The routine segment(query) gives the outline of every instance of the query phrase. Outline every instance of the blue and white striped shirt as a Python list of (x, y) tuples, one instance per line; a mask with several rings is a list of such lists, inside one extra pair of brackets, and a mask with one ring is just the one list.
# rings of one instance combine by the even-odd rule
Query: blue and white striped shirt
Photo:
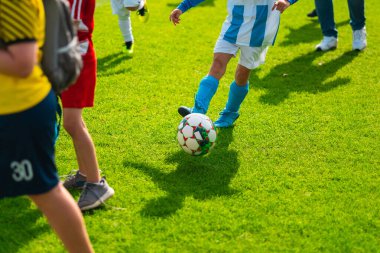
[[(279, 26), (280, 16), (280, 12), (271, 10), (275, 0), (228, 0), (227, 3), (228, 14), (224, 22), (220, 36), (225, 40), (233, 44), (244, 46), (256, 47), (272, 45), (274, 44)], [(205, 0), (184, 0), (177, 8), (184, 12), (204, 1)], [(292, 4), (298, 0), (287, 0)]]

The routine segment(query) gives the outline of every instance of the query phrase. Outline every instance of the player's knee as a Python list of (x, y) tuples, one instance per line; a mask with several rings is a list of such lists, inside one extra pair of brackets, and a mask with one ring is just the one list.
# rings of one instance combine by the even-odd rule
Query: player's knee
[(84, 125), (80, 123), (82, 122), (78, 122), (74, 120), (64, 120), (63, 125), (63, 126), (66, 131), (70, 136), (74, 136), (79, 132), (81, 131), (84, 126)]
[(240, 86), (245, 85), (248, 81), (250, 74), (251, 70), (246, 67), (243, 66), (239, 64), (236, 70), (235, 76), (235, 80), (238, 85)]
[(75, 132), (75, 129), (74, 124), (70, 123), (72, 122), (64, 121), (63, 126), (67, 133), (71, 136), (73, 136)]
[(218, 79), (219, 79), (224, 75), (226, 68), (226, 66), (224, 62), (219, 59), (215, 58), (210, 71), (210, 74)]

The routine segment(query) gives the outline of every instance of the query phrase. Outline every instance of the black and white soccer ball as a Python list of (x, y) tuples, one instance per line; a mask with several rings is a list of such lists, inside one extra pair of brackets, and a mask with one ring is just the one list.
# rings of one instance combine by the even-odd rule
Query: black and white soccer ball
[(217, 137), (217, 133), (214, 124), (209, 117), (203, 114), (196, 113), (192, 113), (184, 117), (181, 121), (178, 127), (177, 136), (178, 143), (185, 152), (191, 155), (198, 156), (208, 154), (215, 144)]

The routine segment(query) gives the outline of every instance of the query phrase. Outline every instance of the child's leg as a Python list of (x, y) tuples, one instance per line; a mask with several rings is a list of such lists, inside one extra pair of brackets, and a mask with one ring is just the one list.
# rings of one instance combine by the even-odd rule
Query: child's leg
[(239, 116), (238, 112), (241, 104), (244, 100), (249, 90), (249, 84), (248, 80), (249, 76), (251, 70), (239, 64), (237, 67), (235, 77), (235, 81), (231, 82), (230, 89), (226, 106), (220, 114), (221, 115), (217, 121), (215, 121), (215, 126), (220, 128), (221, 127), (230, 127)]
[(239, 111), (241, 103), (243, 102), (249, 90), (249, 78), (251, 70), (257, 67), (265, 62), (265, 59), (268, 48), (266, 45), (262, 47), (241, 47), (241, 53), (239, 63), (236, 70), (235, 75), (235, 80), (231, 84), (228, 99), (226, 105), (224, 109), (220, 114), (219, 120), (215, 121), (215, 126), (220, 128), (225, 127), (229, 127), (233, 125), (233, 124), (239, 116)]
[(226, 67), (229, 61), (233, 56), (232, 54), (220, 53), (215, 53), (212, 65), (209, 72), (207, 76), (202, 79), (199, 85), (199, 87), (195, 97), (195, 103), (192, 112), (206, 114), (211, 100), (215, 93), (218, 87), (219, 81), (222, 77), (226, 71)]
[(232, 112), (238, 112), (241, 104), (245, 98), (249, 90), (249, 81), (248, 81), (251, 70), (239, 64), (238, 64), (235, 75), (235, 79), (236, 80), (231, 83), (230, 88), (228, 99), (225, 110)]
[(60, 184), (48, 192), (43, 194), (33, 195), (28, 196), (32, 199), (47, 218), (49, 223), (54, 229), (62, 241), (69, 252), (76, 252), (80, 253), (89, 252), (93, 252), (93, 251), (85, 226), (82, 215), (76, 203), (67, 191)]
[(119, 27), (123, 37), (125, 46), (125, 51), (127, 55), (132, 57), (133, 55), (133, 48), (134, 48), (133, 44), (134, 40), (132, 32), (132, 28), (130, 16), (130, 11), (125, 8), (124, 9), (119, 11), (117, 15), (118, 15), (118, 21)]
[(79, 168), (82, 174), (87, 176), (87, 182), (98, 183), (100, 180), (99, 166), (98, 165), (94, 143), (82, 118), (82, 109), (72, 108), (63, 108), (63, 125), (65, 129), (69, 134), (72, 138), (78, 162)]
[(218, 79), (211, 75), (208, 75), (202, 79), (199, 85), (198, 90), (195, 96), (195, 100), (193, 108), (191, 110), (192, 113), (199, 113), (206, 114), (211, 100), (214, 95), (215, 94), (218, 87), (219, 81)]
[(220, 37), (217, 41), (214, 50), (214, 56), (212, 65), (207, 76), (201, 80), (197, 93), (196, 92), (194, 107), (190, 108), (182, 106), (178, 108), (178, 112), (183, 117), (190, 113), (199, 113), (206, 114), (211, 100), (214, 95), (215, 94), (219, 84), (219, 80), (222, 78), (225, 73), (227, 65), (231, 58), (235, 56), (238, 50), (237, 46), (228, 42), (224, 40)]
[(233, 54), (225, 53), (214, 53), (214, 55), (213, 62), (208, 74), (210, 76), (212, 76), (218, 80), (220, 80), (223, 76), (225, 73), (227, 65), (230, 60), (234, 55)]
[(118, 22), (120, 30), (124, 39), (124, 42), (133, 42), (134, 38), (133, 38), (131, 22), (130, 17), (130, 11), (126, 10), (125, 11), (124, 13), (119, 12), (118, 15)]
[(149, 18), (149, 12), (147, 7), (146, 0), (124, 0), (124, 6), (127, 10), (132, 11), (136, 11), (136, 12), (139, 16), (139, 20), (142, 22), (147, 22)]

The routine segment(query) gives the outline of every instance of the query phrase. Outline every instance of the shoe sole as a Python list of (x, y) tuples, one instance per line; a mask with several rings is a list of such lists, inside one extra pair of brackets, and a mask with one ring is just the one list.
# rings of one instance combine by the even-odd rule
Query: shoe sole
[(365, 49), (367, 48), (365, 47), (361, 49), (357, 48), (354, 48), (351, 50), (359, 52), (364, 50)]
[(85, 188), (83, 187), (64, 187), (65, 189), (69, 191), (74, 191), (72, 190), (77, 191), (81, 191)]
[(215, 128), (229, 128), (234, 127), (235, 121), (233, 123), (228, 125), (224, 125), (214, 124), (215, 126)]
[(334, 50), (338, 47), (334, 46), (336, 47), (332, 47), (326, 50), (321, 49), (323, 48), (318, 47), (317, 46), (316, 51), (321, 52), (326, 52), (332, 50)]
[(214, 124), (216, 128), (229, 128), (234, 126), (234, 124), (236, 121), (240, 116), (240, 115), (235, 118), (237, 119), (233, 119), (235, 120), (230, 124), (225, 126), (218, 125), (220, 124), (214, 123)]
[(103, 203), (108, 199), (114, 195), (114, 190), (111, 188), (109, 188), (106, 193), (101, 196), (97, 201), (90, 205), (82, 207), (80, 207), (80, 210), (83, 211), (89, 210), (95, 208), (99, 206)]
[(216, 125), (215, 123), (215, 127), (218, 128), (230, 128), (234, 126), (234, 124), (229, 125), (225, 126)]
[(65, 186), (62, 181), (62, 184), (66, 190), (83, 190), (84, 189), (84, 185), (82, 186)]

